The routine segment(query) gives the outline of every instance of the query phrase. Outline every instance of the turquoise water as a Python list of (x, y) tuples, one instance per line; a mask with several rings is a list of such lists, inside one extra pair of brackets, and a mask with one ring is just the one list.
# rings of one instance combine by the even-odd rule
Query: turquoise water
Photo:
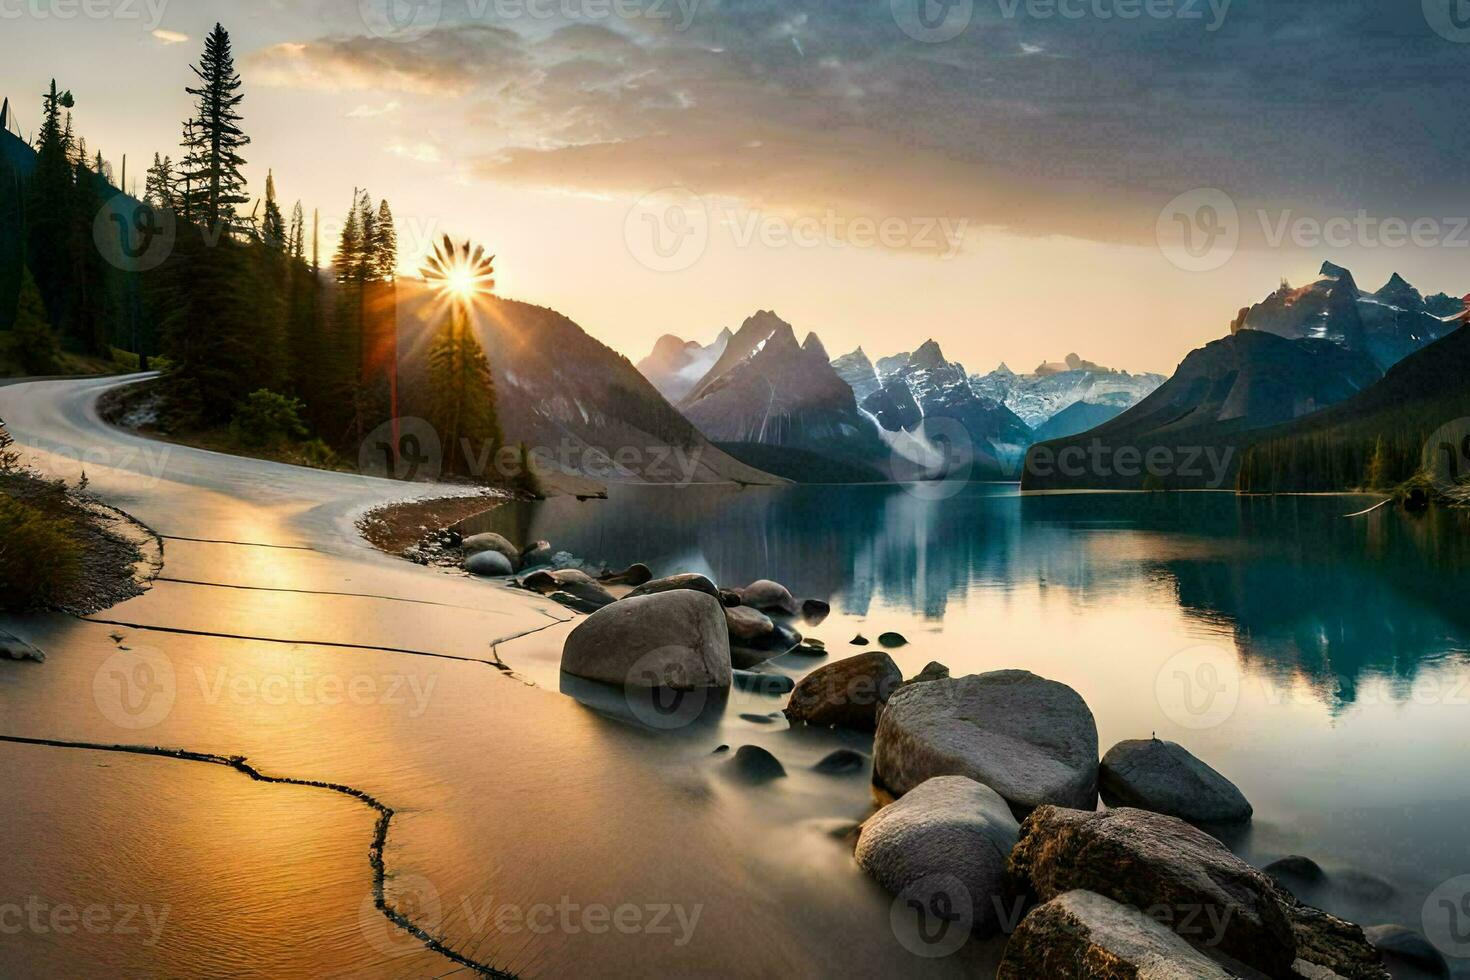
[[(1470, 736), (1470, 514), (1440, 511), (1412, 516), (1389, 508), (1351, 519), (1376, 500), (1357, 496), (1238, 498), (1230, 494), (1021, 496), (1012, 486), (971, 485), (938, 500), (890, 487), (617, 489), (610, 500), (514, 505), (481, 521), (522, 541), (543, 538), (583, 558), (618, 565), (644, 560), (659, 574), (701, 570), (728, 587), (767, 577), (833, 604), (833, 618), (809, 631), (841, 657), (854, 634), (899, 630), (913, 642), (894, 655), (908, 674), (937, 659), (958, 674), (1019, 666), (1071, 684), (1088, 700), (1104, 746), (1153, 734), (1183, 743), (1239, 784), (1257, 808), (1253, 826), (1227, 842), (1257, 865), (1300, 852), (1328, 869), (1331, 884), (1303, 898), (1367, 925), (1395, 922), (1421, 930), (1436, 925), (1425, 901), (1443, 882), (1470, 872), (1470, 844), (1462, 827), (1470, 800), (1470, 775), (1463, 763)], [(787, 657), (773, 666), (797, 676), (812, 666)], [(527, 669), (555, 669), (555, 645)], [(749, 735), (729, 717), (731, 737)]]

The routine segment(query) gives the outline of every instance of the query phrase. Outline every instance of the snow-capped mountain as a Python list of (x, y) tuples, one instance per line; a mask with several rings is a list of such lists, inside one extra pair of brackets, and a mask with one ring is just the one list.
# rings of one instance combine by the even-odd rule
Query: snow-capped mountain
[(1368, 353), (1385, 370), (1411, 353), (1455, 330), (1465, 312), (1465, 301), (1441, 294), (1426, 299), (1396, 272), (1377, 293), (1362, 292), (1349, 270), (1329, 262), (1323, 264), (1319, 280), (1299, 288), (1285, 283), (1264, 301), (1242, 310), (1232, 325), (1232, 334), (1250, 328), (1292, 339), (1306, 338), (1332, 340), (1349, 349)]
[(1134, 374), (1105, 368), (1071, 354), (1063, 363), (1042, 365), (1032, 374), (1018, 375), (1003, 364), (990, 374), (972, 377), (971, 384), (977, 394), (1000, 402), (1033, 428), (1039, 428), (1072, 406), (1083, 403), (1115, 409), (1117, 415), (1137, 404), (1160, 387), (1167, 380), (1159, 374)]
[(849, 384), (860, 404), (883, 387), (876, 368), (863, 349), (860, 348), (831, 362), (833, 368), (842, 379)]
[(670, 334), (661, 337), (648, 357), (637, 364), (638, 371), (670, 402), (677, 403), (689, 394), (693, 388), (710, 370), (724, 352), (733, 336), (729, 329), (724, 329), (712, 344), (703, 347), (696, 341), (685, 341)]

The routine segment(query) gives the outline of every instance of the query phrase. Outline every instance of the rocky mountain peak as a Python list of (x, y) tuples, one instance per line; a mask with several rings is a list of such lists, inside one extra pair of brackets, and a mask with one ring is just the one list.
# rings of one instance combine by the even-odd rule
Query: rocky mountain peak
[(815, 332), (810, 332), (806, 338), (802, 345), (802, 350), (807, 353), (820, 356), (823, 361), (831, 361), (822, 342)]

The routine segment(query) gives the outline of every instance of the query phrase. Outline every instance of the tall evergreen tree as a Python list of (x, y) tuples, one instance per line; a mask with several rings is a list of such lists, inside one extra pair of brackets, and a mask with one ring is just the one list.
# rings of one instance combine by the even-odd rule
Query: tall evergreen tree
[(388, 201), (384, 198), (380, 205), (376, 221), (372, 260), (374, 277), (381, 281), (390, 283), (396, 280), (398, 256), (398, 241), (392, 212)]
[(75, 103), (70, 91), (61, 91), (53, 78), (48, 92), (43, 96), (42, 121), (36, 144), (36, 163), (28, 184), (26, 212), (28, 217), (28, 256), (51, 323), (61, 325), (67, 318), (72, 293), (72, 267), (70, 246), (74, 172), (74, 148), (68, 111)]
[(445, 456), (445, 472), (463, 476), (484, 476), (469, 472), (470, 460), (479, 458), (488, 446), (492, 456), (504, 442), (498, 415), (493, 376), (486, 355), (474, 333), (472, 322), (474, 295), (465, 294), (464, 283), (472, 283), (475, 293), (494, 291), (493, 257), (487, 257), (481, 247), (472, 251), (468, 242), (459, 250), (447, 236), (423, 269), (424, 279), (441, 291), (450, 304), (449, 314), (435, 336), (428, 353), (430, 421), (440, 436)]
[(28, 270), (23, 273), (21, 290), (11, 339), (22, 366), (29, 375), (44, 375), (57, 373), (61, 365), (61, 348), (46, 318), (46, 312), (35, 280)]
[(304, 263), (304, 212), (301, 204), (298, 200), (293, 209), (291, 223), (288, 235), (288, 253), (295, 263)]
[(276, 190), (272, 171), (268, 171), (266, 186), (265, 211), (261, 236), (264, 243), (268, 248), (283, 253), (288, 251), (288, 241), (284, 218), (276, 197)]
[(231, 233), (240, 227), (236, 207), (249, 201), (241, 171), (245, 162), (239, 153), (251, 141), (240, 128), (242, 117), (237, 110), (244, 98), (240, 76), (236, 73), (229, 34), (219, 23), (206, 39), (205, 50), (199, 64), (191, 67), (200, 81), (199, 86), (186, 88), (195, 98), (195, 115), (186, 125), (184, 142), (186, 153), (183, 168), (186, 190), (185, 213), (192, 221), (210, 228), (215, 235)]
[(157, 209), (170, 209), (174, 207), (176, 190), (176, 179), (171, 158), (155, 153), (155, 159), (146, 176), (144, 201)]

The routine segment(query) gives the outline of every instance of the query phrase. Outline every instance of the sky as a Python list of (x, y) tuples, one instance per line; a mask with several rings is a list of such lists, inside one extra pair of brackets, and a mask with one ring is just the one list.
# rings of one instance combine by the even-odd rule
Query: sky
[(271, 169), (283, 200), (321, 209), (325, 238), (337, 230), (358, 186), (392, 202), (408, 273), (436, 234), (475, 239), (496, 253), (500, 293), (559, 310), (636, 362), (665, 332), (704, 342), (763, 308), (820, 337), (834, 356), (862, 345), (875, 359), (937, 338), (950, 358), (982, 372), (1003, 362), (1020, 371), (1071, 353), (1117, 368), (1168, 372), (1191, 350), (1225, 334), (1234, 315), (1281, 284), (1311, 282), (1325, 259), (1350, 267), (1367, 290), (1399, 272), (1426, 292), (1470, 293), (1470, 37), (1453, 0), (349, 0), (0, 0), (0, 87), (27, 133), (39, 122), (39, 95), (52, 75), (75, 94), (77, 131), (139, 185), (154, 152), (176, 153), (192, 63), (217, 19), (230, 31), (244, 84), (247, 174), (256, 195)]

